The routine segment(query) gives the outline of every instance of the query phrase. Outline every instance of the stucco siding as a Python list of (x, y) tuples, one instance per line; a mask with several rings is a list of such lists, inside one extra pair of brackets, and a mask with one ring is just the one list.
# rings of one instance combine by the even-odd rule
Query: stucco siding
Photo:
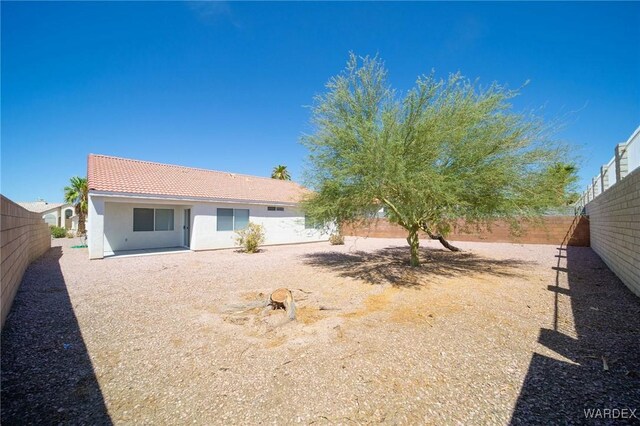
[[(120, 251), (154, 248), (184, 246), (184, 209), (191, 209), (190, 242), (189, 248), (193, 250), (210, 250), (236, 247), (235, 241), (236, 233), (232, 231), (217, 231), (217, 208), (249, 209), (249, 221), (262, 225), (265, 231), (265, 245), (298, 243), (324, 241), (328, 240), (329, 232), (315, 229), (305, 229), (305, 220), (303, 212), (295, 206), (281, 206), (285, 211), (269, 211), (267, 205), (206, 202), (196, 202), (184, 200), (167, 200), (126, 197), (115, 197), (90, 194), (89, 201), (89, 231), (88, 240), (90, 257), (95, 260)], [(174, 231), (133, 231), (133, 209), (138, 207), (149, 208), (174, 208)]]
[[(66, 228), (65, 217), (65, 211), (70, 209), (72, 216), (74, 213), (73, 207), (57, 207), (40, 213), (43, 219), (48, 225), (57, 226), (61, 227)], [(51, 220), (48, 220), (50, 216)]]
[(265, 231), (265, 245), (310, 242), (328, 240), (328, 234), (316, 229), (305, 229), (305, 223), (304, 214), (298, 209), (294, 207), (284, 207), (284, 211), (269, 211), (266, 205), (201, 203), (193, 206), (192, 211), (193, 224), (191, 250), (203, 250), (235, 247), (234, 239), (236, 235), (234, 231), (217, 231), (217, 208), (249, 209), (249, 221), (262, 225)]
[[(105, 205), (104, 232), (104, 254), (111, 254), (118, 251), (152, 248), (183, 246), (183, 206), (160, 204), (120, 203), (106, 201)], [(174, 209), (174, 229), (167, 231), (133, 231), (133, 208), (147, 208)]]

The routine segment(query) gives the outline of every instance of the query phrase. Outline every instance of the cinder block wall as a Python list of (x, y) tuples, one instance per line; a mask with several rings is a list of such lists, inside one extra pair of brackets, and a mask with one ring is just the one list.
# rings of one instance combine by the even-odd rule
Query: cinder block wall
[(0, 195), (0, 256), (1, 260), (0, 269), (1, 299), (1, 326), (3, 326), (16, 294), (27, 266), (33, 261), (45, 253), (51, 246), (51, 238), (48, 225), (44, 222), (40, 214), (30, 212), (19, 206), (5, 197)]
[[(458, 231), (453, 232), (447, 238), (452, 241), (500, 242), (530, 244), (546, 244), (580, 246), (589, 247), (589, 221), (586, 217), (564, 216), (543, 216), (541, 224), (523, 224), (521, 236), (511, 235), (508, 223), (501, 221), (497, 221), (492, 225), (491, 230), (476, 230), (472, 228), (469, 233)], [(407, 232), (397, 225), (390, 223), (385, 219), (378, 219), (372, 223), (369, 228), (353, 228), (346, 225), (343, 230), (344, 235), (385, 238), (407, 238)], [(464, 227), (464, 223), (460, 223), (459, 228)]]
[(591, 225), (591, 247), (611, 269), (636, 295), (640, 296), (640, 168), (638, 168), (608, 189), (586, 205), (586, 212), (589, 217)]

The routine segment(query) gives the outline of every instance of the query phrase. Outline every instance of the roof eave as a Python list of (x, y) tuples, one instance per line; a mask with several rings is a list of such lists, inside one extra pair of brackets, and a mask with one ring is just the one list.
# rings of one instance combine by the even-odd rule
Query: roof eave
[(300, 204), (299, 202), (290, 202), (270, 200), (255, 200), (222, 198), (200, 197), (183, 196), (152, 194), (148, 194), (124, 192), (106, 191), (91, 189), (89, 191), (89, 195), (105, 197), (139, 199), (188, 202), (209, 202), (214, 203), (237, 204), (275, 205), (280, 206), (296, 206)]

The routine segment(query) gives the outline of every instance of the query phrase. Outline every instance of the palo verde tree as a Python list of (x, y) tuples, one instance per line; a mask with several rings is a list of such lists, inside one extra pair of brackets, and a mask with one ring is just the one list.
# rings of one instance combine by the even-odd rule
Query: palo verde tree
[(384, 206), (388, 219), (407, 230), (412, 266), (419, 266), (419, 231), (424, 232), (456, 251), (445, 239), (458, 219), (464, 219), (467, 224), (487, 224), (496, 218), (506, 219), (516, 225), (517, 219), (537, 217), (549, 207), (561, 205), (576, 169), (566, 163), (566, 152), (548, 136), (548, 128), (535, 116), (513, 112), (509, 101), (519, 93), (496, 84), (483, 88), (455, 73), (442, 81), (431, 75), (418, 78), (414, 88), (401, 97), (388, 85), (386, 69), (377, 58), (358, 58), (352, 54), (344, 71), (326, 84), (327, 92), (316, 97), (312, 112), (313, 133), (303, 137), (302, 142), (310, 150), (306, 179), (313, 192), (304, 202), (305, 213), (317, 221), (359, 224), (369, 221), (377, 210)]

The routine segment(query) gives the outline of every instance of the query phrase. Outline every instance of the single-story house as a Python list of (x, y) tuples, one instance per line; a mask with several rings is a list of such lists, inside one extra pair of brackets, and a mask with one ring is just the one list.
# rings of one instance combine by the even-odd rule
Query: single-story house
[(75, 222), (75, 228), (73, 218), (78, 216), (74, 212), (74, 208), (72, 205), (64, 203), (50, 203), (43, 200), (39, 200), (34, 202), (18, 202), (17, 204), (30, 211), (42, 214), (44, 221), (50, 226), (58, 226), (69, 230), (74, 229), (77, 229), (77, 219)]
[(89, 203), (87, 237), (90, 259), (97, 259), (132, 250), (184, 247), (194, 251), (235, 247), (235, 230), (242, 229), (252, 222), (262, 225), (265, 231), (265, 245), (328, 241), (328, 230), (321, 228), (306, 220), (299, 203), (308, 190), (295, 182), (217, 171), (100, 155), (89, 154), (88, 162)]

